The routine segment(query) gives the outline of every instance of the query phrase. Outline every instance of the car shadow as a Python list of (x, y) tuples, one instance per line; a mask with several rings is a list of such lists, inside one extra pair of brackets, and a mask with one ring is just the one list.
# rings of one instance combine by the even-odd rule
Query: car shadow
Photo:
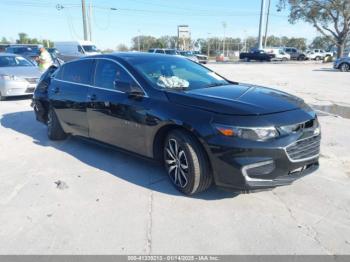
[(341, 72), (339, 70), (331, 68), (321, 68), (319, 69), (315, 69), (312, 71), (318, 72), (316, 71), (323, 72)]
[[(45, 147), (51, 147), (71, 155), (82, 162), (97, 169), (102, 170), (112, 175), (134, 184), (156, 191), (181, 197), (184, 196), (174, 188), (162, 166), (156, 162), (122, 150), (118, 150), (92, 142), (78, 137), (70, 137), (63, 141), (52, 141), (47, 138), (46, 126), (40, 123), (35, 120), (34, 112), (30, 111), (24, 111), (4, 114), (1, 119), (1, 126), (8, 128), (32, 138), (35, 144)], [(228, 198), (232, 198), (238, 195), (238, 192), (224, 190), (214, 186), (208, 190), (190, 197), (206, 200), (214, 200)]]

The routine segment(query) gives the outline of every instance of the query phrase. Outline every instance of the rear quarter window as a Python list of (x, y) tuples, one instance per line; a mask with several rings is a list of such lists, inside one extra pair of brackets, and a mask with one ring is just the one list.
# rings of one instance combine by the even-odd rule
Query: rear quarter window
[(63, 65), (56, 75), (56, 79), (62, 80), (75, 83), (82, 84), (86, 84), (91, 85), (92, 81), (93, 63), (94, 63), (92, 59), (88, 59), (84, 60), (80, 60), (72, 62), (67, 63)]

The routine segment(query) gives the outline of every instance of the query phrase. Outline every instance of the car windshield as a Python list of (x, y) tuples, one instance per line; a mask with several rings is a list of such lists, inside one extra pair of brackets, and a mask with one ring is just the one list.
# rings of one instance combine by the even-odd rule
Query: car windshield
[(26, 66), (34, 66), (31, 62), (24, 58), (19, 56), (0, 56), (0, 67), (9, 67)]
[(129, 61), (136, 69), (140, 73), (152, 84), (152, 86), (158, 89), (170, 89), (191, 90), (224, 85), (228, 85), (230, 83), (215, 73), (202, 66), (187, 59), (178, 57), (166, 56), (164, 57), (158, 57), (155, 59), (150, 57), (142, 59), (133, 59)]
[(82, 46), (85, 52), (98, 52), (98, 50), (95, 45), (84, 45)]

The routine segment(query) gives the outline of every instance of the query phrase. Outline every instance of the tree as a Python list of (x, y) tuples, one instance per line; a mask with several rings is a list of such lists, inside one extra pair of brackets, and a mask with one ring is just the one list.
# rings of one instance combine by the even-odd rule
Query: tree
[(124, 44), (119, 44), (116, 48), (117, 51), (128, 51), (129, 50), (127, 46)]
[(283, 8), (288, 5), (290, 8), (289, 22), (294, 23), (300, 20), (310, 23), (324, 36), (329, 38), (336, 45), (338, 50), (337, 55), (339, 57), (343, 56), (345, 45), (350, 33), (350, 0), (279, 0), (279, 8)]
[(25, 33), (19, 33), (18, 36), (19, 34), (19, 39), (15, 41), (19, 44), (28, 44), (29, 42), (28, 35)]
[(266, 42), (268, 47), (277, 47), (281, 46), (281, 40), (280, 38), (273, 35), (267, 37), (267, 42)]
[(294, 47), (298, 49), (305, 50), (307, 47), (306, 43), (306, 39), (304, 38), (297, 38), (293, 37), (291, 38), (287, 38), (287, 41), (285, 45), (286, 46), (290, 47)]
[(315, 49), (322, 49), (326, 50), (330, 48), (332, 46), (333, 42), (328, 37), (322, 36), (319, 36), (315, 37), (310, 45), (310, 48)]
[(0, 41), (0, 43), (4, 44), (8, 44), (11, 42), (7, 40), (6, 37), (2, 37)]

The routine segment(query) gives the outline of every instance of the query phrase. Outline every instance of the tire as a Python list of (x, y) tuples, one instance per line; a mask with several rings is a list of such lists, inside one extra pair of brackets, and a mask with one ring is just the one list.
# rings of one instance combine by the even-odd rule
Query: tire
[(343, 72), (348, 72), (350, 69), (350, 64), (344, 63), (342, 63), (339, 67), (340, 71)]
[(287, 62), (289, 60), (285, 57), (283, 57), (282, 60), (283, 62)]
[(297, 60), (300, 61), (304, 61), (305, 60), (305, 56), (302, 55), (298, 57)]
[(4, 95), (3, 97), (0, 91), (0, 101), (5, 101), (6, 99), (6, 97)]
[(67, 135), (62, 128), (60, 124), (56, 114), (52, 108), (50, 108), (48, 114), (47, 119), (48, 117), (47, 124), (48, 128), (47, 129), (48, 138), (51, 140), (64, 140), (67, 136)]
[(321, 57), (318, 56), (314, 59), (317, 61), (321, 60)]
[(210, 187), (212, 183), (212, 174), (208, 158), (204, 150), (195, 137), (185, 131), (175, 130), (169, 133), (165, 140), (163, 147), (163, 160), (165, 168), (173, 185), (174, 185), (177, 190), (187, 195), (192, 195), (204, 191)]

